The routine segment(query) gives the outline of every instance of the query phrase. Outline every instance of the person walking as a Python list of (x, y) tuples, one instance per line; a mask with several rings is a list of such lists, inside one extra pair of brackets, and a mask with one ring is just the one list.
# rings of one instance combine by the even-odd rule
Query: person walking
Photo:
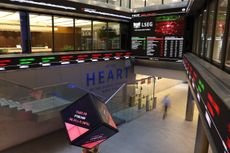
[(162, 103), (163, 101), (163, 107), (164, 111), (163, 114), (163, 118), (162, 119), (164, 120), (166, 118), (168, 109), (170, 105), (171, 101), (170, 103), (169, 95), (167, 95), (163, 98)]

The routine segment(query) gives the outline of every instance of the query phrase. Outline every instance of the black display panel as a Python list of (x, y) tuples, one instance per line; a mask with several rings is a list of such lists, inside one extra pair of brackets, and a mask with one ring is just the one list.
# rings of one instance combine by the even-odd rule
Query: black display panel
[(196, 96), (197, 101), (197, 105), (199, 109), (200, 113), (205, 120), (205, 122), (206, 126), (210, 133), (213, 141), (218, 152), (221, 153), (229, 153), (230, 151), (230, 112), (229, 108), (221, 99), (212, 89), (205, 80), (200, 74), (188, 60), (185, 56), (184, 61), (184, 63), (187, 73), (191, 87)]
[(159, 58), (181, 59), (183, 57), (184, 31), (185, 18), (183, 14), (169, 15), (159, 16), (149, 13), (151, 15), (140, 17), (141, 16), (135, 17), (133, 18), (132, 27), (132, 50), (136, 56), (158, 57)]
[(101, 143), (113, 135), (118, 132), (118, 130), (110, 114), (107, 109), (106, 105), (95, 96), (91, 94), (85, 94), (85, 95), (61, 111), (61, 113), (64, 123), (69, 140), (72, 145), (74, 145), (86, 148), (93, 148)]
[(126, 59), (130, 58), (131, 54), (131, 52), (105, 52), (101, 53), (63, 53), (57, 54), (51, 53), (47, 55), (41, 54), (39, 57), (38, 53), (36, 56), (32, 54), (30, 56), (28, 55), (24, 55), (26, 56), (21, 55), (18, 57), (1, 57), (0, 60), (0, 71), (10, 70), (19, 69), (23, 69), (40, 67), (44, 67), (60, 65), (77, 64), (79, 63), (90, 62), (104, 61), (118, 59)]

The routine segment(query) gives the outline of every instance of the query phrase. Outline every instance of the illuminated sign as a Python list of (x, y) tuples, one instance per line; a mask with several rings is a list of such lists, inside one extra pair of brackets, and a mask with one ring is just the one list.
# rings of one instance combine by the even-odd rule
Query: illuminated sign
[(69, 10), (76, 10), (76, 8), (72, 7), (68, 7), (60, 5), (52, 4), (51, 3), (37, 2), (29, 0), (11, 0), (9, 1), (16, 2), (25, 3), (29, 4), (33, 4), (42, 6), (46, 6), (51, 7), (64, 9)]
[[(135, 29), (144, 28), (149, 28), (153, 27), (153, 22), (134, 22), (133, 25), (134, 30)], [(150, 30), (151, 30), (151, 29), (150, 28)]]
[(225, 153), (229, 153), (230, 151), (230, 120), (229, 115), (230, 117), (230, 112), (228, 107), (221, 99), (212, 89), (208, 84), (189, 61), (185, 56), (184, 61), (184, 63), (191, 86), (198, 101), (197, 105), (200, 111), (200, 113), (206, 121), (209, 130), (212, 138), (218, 151), (218, 152)]
[(91, 94), (86, 94), (79, 99), (75, 102), (61, 111), (61, 114), (63, 119), (67, 134), (72, 145), (74, 145), (86, 148), (92, 148), (101, 143), (110, 137), (118, 132), (118, 130), (105, 104), (101, 102), (98, 98)]
[(126, 17), (128, 16), (121, 15), (110, 13), (99, 11), (98, 11), (95, 9), (87, 8), (82, 9), (85, 10), (83, 11), (91, 14), (94, 14), (108, 16), (117, 17), (127, 19), (131, 19), (131, 17)]

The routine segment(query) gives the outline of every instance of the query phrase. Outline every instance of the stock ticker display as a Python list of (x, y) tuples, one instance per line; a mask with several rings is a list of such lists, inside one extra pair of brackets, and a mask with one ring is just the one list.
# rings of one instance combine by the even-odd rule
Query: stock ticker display
[(177, 58), (181, 59), (183, 55), (184, 32), (185, 20), (184, 14), (183, 16), (179, 14), (177, 15), (156, 16), (146, 17), (141, 17), (135, 18), (133, 19), (132, 38), (132, 48), (131, 48), (135, 55), (142, 56), (154, 57), (169, 58)]
[(41, 56), (36, 55), (17, 57), (4, 57), (0, 58), (0, 71), (9, 70), (19, 69), (23, 69), (39, 67), (45, 67), (58, 65), (62, 65), (75, 64), (87, 62), (106, 61), (111, 60), (126, 59), (130, 58), (131, 54), (131, 52), (106, 52), (102, 53), (91, 53), (79, 54), (75, 53), (71, 54), (65, 53), (67, 54), (53, 55), (39, 55)]
[(200, 113), (206, 121), (206, 124), (218, 151), (218, 152), (223, 153), (229, 153), (230, 151), (230, 116), (229, 109), (223, 101), (216, 94), (205, 81), (199, 73), (188, 60), (185, 56), (184, 61), (184, 63), (191, 86), (193, 91), (196, 96), (197, 101), (197, 105), (200, 111)]

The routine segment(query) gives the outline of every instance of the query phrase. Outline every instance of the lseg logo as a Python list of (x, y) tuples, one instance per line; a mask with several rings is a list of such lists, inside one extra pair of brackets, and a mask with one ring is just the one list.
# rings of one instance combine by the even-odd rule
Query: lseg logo
[(135, 29), (144, 28), (148, 28), (153, 27), (153, 22), (134, 22), (133, 25), (134, 30)]

